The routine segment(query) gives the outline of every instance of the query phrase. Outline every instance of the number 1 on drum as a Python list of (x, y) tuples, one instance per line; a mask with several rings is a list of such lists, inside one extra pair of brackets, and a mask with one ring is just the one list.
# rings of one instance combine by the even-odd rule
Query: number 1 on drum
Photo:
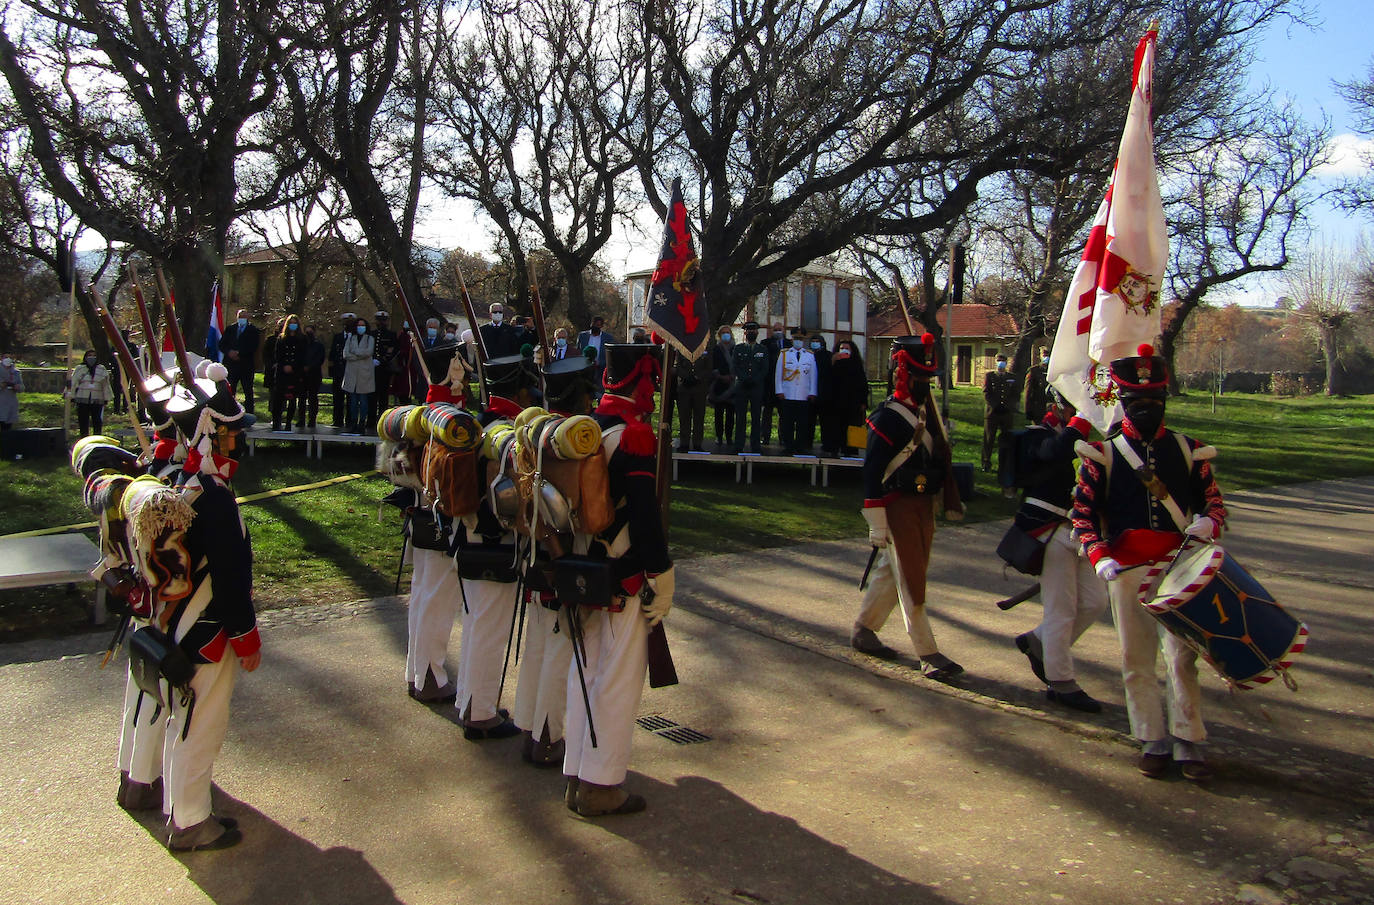
[(1216, 607), (1219, 617), (1219, 624), (1224, 624), (1228, 622), (1229, 618), (1224, 609), (1219, 593), (1214, 596), (1214, 606)]

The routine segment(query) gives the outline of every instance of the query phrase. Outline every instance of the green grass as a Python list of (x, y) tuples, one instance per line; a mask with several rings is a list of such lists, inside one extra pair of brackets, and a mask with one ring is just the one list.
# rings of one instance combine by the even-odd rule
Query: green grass
[[(388, 506), (378, 524), (378, 500), (390, 487), (382, 478), (372, 477), (245, 505), (242, 510), (255, 542), (255, 591), (261, 609), (390, 594), (399, 555), (399, 514)], [(1374, 474), (1374, 397), (1335, 399), (1235, 395), (1222, 398), (1214, 415), (1208, 396), (1197, 395), (1170, 400), (1167, 423), (1219, 448), (1216, 470), (1223, 491), (1320, 479)], [(735, 484), (732, 466), (684, 462), (672, 496), (671, 543), (677, 558), (771, 547), (810, 540), (863, 536), (865, 528), (860, 512), (862, 493), (858, 469), (831, 469), (829, 488), (810, 487), (807, 470), (791, 465), (756, 465), (753, 485)], [(0, 506), (8, 533), (91, 520), (80, 499), (80, 483), (63, 459), (54, 458), (0, 463)], [(331, 444), (323, 461), (305, 459), (298, 446), (266, 443), (243, 461), (234, 483), (239, 495), (315, 482), (340, 474), (371, 471), (371, 451)], [(0, 592), (0, 640), (68, 633), (83, 628), (90, 585), (73, 594), (59, 588)], [(951, 391), (956, 461), (979, 462), (983, 400), (975, 387)], [(1008, 517), (1017, 504), (1000, 496), (994, 476), (975, 469), (976, 497), (968, 503), (968, 522)], [(25, 396), (25, 424), (61, 423), (61, 397)]]

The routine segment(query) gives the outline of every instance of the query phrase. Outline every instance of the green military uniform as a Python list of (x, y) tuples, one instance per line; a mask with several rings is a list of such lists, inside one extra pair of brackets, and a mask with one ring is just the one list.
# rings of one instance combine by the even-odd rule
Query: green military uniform
[(735, 345), (732, 354), (732, 371), (736, 379), (735, 404), (736, 408), (734, 452), (741, 452), (744, 446), (746, 414), (750, 424), (750, 452), (761, 453), (761, 433), (763, 406), (773, 379), (769, 349), (760, 342), (743, 342)]

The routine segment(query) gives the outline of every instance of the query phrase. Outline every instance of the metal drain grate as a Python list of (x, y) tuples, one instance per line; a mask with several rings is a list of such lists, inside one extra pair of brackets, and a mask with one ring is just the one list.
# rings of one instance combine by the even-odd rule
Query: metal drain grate
[(674, 728), (661, 731), (655, 734), (681, 745), (710, 741), (710, 736), (688, 727), (679, 726)]
[(711, 740), (710, 736), (658, 715), (637, 718), (636, 722), (640, 727), (677, 744), (692, 744)]

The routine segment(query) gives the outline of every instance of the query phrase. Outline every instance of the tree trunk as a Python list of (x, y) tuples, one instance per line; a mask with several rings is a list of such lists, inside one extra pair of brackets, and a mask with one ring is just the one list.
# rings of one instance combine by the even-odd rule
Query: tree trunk
[(1319, 328), (1320, 343), (1325, 362), (1326, 378), (1325, 395), (1330, 396), (1340, 395), (1338, 354), (1336, 329), (1323, 323)]

